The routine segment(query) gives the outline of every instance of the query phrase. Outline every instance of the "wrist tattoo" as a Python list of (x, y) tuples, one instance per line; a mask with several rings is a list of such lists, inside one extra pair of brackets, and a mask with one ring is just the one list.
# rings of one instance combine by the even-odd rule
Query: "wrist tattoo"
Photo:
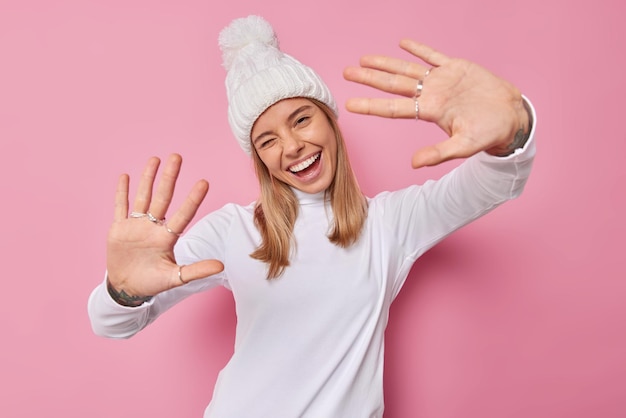
[(107, 290), (109, 294), (115, 302), (123, 306), (131, 307), (135, 307), (139, 306), (148, 301), (152, 299), (152, 296), (132, 296), (127, 294), (123, 289), (119, 292), (113, 287), (107, 278)]
[(522, 148), (525, 144), (529, 137), (530, 132), (530, 128), (527, 133), (525, 133), (523, 128), (520, 128), (516, 133), (513, 140), (507, 147), (507, 149), (512, 153), (515, 149)]
[(529, 107), (525, 100), (523, 100), (523, 104), (524, 108), (528, 115), (528, 124), (527, 133), (523, 127), (518, 130), (515, 134), (512, 142), (506, 146), (507, 152), (497, 155), (503, 157), (507, 156), (511, 154), (517, 149), (523, 148), (528, 140), (529, 139), (533, 124), (532, 112)]

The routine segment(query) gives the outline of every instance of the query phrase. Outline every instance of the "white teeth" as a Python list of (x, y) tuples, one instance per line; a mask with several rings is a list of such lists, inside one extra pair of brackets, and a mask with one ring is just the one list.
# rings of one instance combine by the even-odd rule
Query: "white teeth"
[(291, 173), (296, 173), (301, 171), (307, 168), (315, 162), (320, 156), (319, 152), (318, 154), (315, 155), (300, 163), (293, 166), (289, 167), (289, 171), (293, 172)]

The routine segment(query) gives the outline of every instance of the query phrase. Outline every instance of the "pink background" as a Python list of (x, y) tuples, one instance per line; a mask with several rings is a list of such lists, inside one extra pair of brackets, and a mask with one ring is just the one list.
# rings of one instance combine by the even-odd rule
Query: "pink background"
[[(283, 49), (319, 70), (342, 105), (347, 98), (375, 93), (342, 80), (341, 70), (367, 52), (407, 57), (396, 45), (401, 37), (417, 38), (447, 53), (477, 61), (516, 84), (533, 102), (539, 114), (537, 164), (523, 196), (458, 232), (419, 260), (391, 313), (386, 352), (386, 417), (464, 418), (485, 417), (622, 417), (626, 415), (625, 193), (626, 172), (624, 7), (620, 1), (524, 0), (343, 1), (169, 1), (0, 0), (0, 138), (4, 157), (0, 166), (2, 206), (1, 230), (3, 278), (0, 288), (0, 417), (200, 417), (211, 396), (215, 378), (232, 351), (235, 319), (230, 293), (222, 288), (193, 297), (174, 308), (138, 336), (126, 341), (105, 340), (92, 335), (86, 311), (87, 296), (103, 278), (106, 230), (112, 218), (112, 200), (118, 174), (129, 171), (133, 180), (149, 156), (180, 152), (185, 159), (177, 203), (197, 178), (206, 177), (213, 187), (200, 212), (204, 214), (228, 202), (247, 203), (256, 197), (256, 185), (250, 162), (232, 138), (226, 119), (224, 72), (217, 43), (218, 31), (232, 19), (253, 13), (265, 16), (276, 27)], [(368, 195), (436, 177), (458, 163), (412, 171), (409, 158), (415, 147), (443, 138), (438, 129), (411, 121), (391, 121), (343, 113), (340, 119), (361, 184)]]

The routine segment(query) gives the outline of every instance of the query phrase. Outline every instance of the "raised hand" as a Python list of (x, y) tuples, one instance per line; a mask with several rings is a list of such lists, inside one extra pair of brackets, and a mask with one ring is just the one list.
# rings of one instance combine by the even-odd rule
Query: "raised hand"
[(344, 70), (345, 79), (404, 97), (387, 99), (379, 98), (355, 98), (347, 100), (346, 107), (351, 112), (391, 118), (417, 118), (435, 123), (448, 134), (449, 139), (420, 149), (413, 155), (412, 164), (414, 168), (434, 165), (456, 158), (468, 157), (480, 151), (486, 151), (494, 155), (505, 155), (511, 152), (527, 139), (530, 128), (530, 121), (520, 92), (510, 83), (496, 76), (484, 68), (467, 60), (451, 58), (425, 45), (407, 39), (400, 41), (400, 47), (425, 62), (419, 63), (379, 55), (366, 55), (361, 58), (359, 67), (349, 67)]
[(153, 196), (153, 186), (160, 163), (158, 158), (152, 157), (146, 165), (139, 183), (132, 211), (129, 216), (129, 176), (125, 174), (120, 177), (116, 191), (114, 221), (109, 231), (107, 242), (107, 258), (108, 290), (117, 302), (129, 306), (139, 305), (156, 294), (194, 280), (218, 273), (224, 269), (222, 263), (217, 260), (205, 260), (182, 267), (177, 265), (174, 255), (173, 248), (180, 234), (192, 220), (208, 191), (209, 183), (202, 179), (196, 183), (180, 208), (166, 222), (165, 217), (171, 201), (182, 162), (181, 155), (173, 154), (168, 159), (157, 188)]

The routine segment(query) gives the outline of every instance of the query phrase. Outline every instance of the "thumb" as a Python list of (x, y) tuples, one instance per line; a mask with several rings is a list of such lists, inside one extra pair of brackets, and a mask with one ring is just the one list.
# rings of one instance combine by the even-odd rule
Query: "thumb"
[(412, 157), (412, 167), (415, 169), (426, 166), (433, 166), (457, 158), (467, 157), (472, 154), (467, 148), (462, 146), (464, 142), (462, 137), (459, 135), (453, 135), (453, 136), (436, 144), (424, 147), (415, 152)]
[(176, 281), (181, 284), (200, 279), (216, 274), (224, 270), (224, 264), (218, 260), (211, 259), (213, 260), (204, 260), (188, 265), (179, 266), (176, 275)]

